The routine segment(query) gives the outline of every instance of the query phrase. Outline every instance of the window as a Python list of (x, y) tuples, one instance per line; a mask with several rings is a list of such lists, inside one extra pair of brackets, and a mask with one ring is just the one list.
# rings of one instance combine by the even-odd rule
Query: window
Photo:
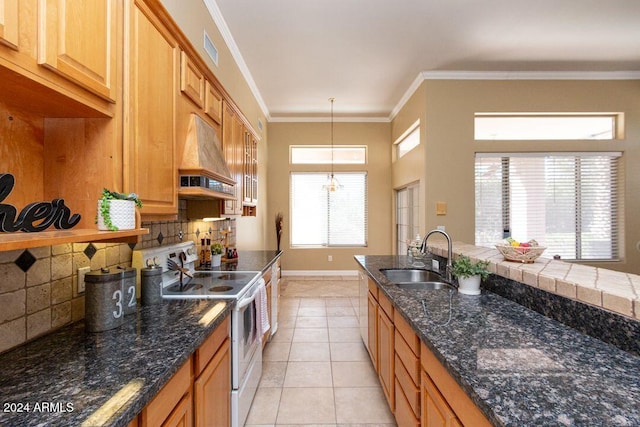
[(366, 172), (340, 173), (334, 173), (335, 178), (344, 186), (337, 191), (330, 192), (322, 188), (329, 177), (329, 173), (292, 172), (290, 176), (291, 236), (291, 247), (324, 247), (347, 246), (367, 246), (367, 176)]
[(396, 149), (396, 158), (398, 159), (402, 157), (414, 148), (420, 144), (420, 134), (419, 119), (402, 134), (395, 143)]
[(366, 146), (335, 146), (333, 149), (333, 159), (332, 159), (331, 146), (327, 145), (325, 146), (290, 146), (291, 164), (330, 164), (333, 162), (335, 164), (366, 164)]
[(491, 153), (487, 154), (476, 154), (475, 169), (475, 183), (476, 245), (491, 246), (508, 236), (523, 241), (534, 239), (547, 248), (545, 255), (550, 256), (558, 254), (565, 260), (618, 260), (618, 203), (618, 160), (621, 153), (519, 153), (501, 154)]
[(546, 114), (538, 115), (516, 114), (494, 114), (476, 113), (475, 118), (475, 140), (482, 140), (610, 140), (616, 138), (617, 124), (620, 114)]
[(419, 232), (419, 195), (418, 193), (419, 185), (416, 184), (396, 191), (396, 216), (397, 238), (397, 255), (403, 255), (407, 253), (407, 241), (413, 240)]

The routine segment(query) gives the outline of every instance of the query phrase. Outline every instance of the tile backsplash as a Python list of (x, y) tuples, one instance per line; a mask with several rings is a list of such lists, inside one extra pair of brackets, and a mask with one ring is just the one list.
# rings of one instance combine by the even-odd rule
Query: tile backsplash
[(212, 240), (221, 240), (224, 235), (221, 230), (229, 230), (228, 244), (235, 247), (236, 235), (235, 220), (227, 220), (212, 222), (186, 221), (185, 206), (182, 202), (178, 221), (168, 221), (143, 223), (143, 227), (150, 229), (149, 235), (143, 235), (138, 245), (128, 244), (82, 243), (40, 247), (21, 250), (0, 252), (0, 352), (6, 351), (34, 338), (66, 325), (84, 318), (84, 295), (77, 292), (78, 268), (89, 266), (91, 270), (119, 266), (130, 267), (133, 249), (154, 247), (193, 239), (198, 246), (201, 239), (208, 233)]

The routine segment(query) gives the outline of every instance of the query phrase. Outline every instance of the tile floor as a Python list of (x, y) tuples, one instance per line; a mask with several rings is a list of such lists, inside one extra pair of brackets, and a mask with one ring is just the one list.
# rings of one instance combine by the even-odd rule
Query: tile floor
[(278, 332), (266, 346), (263, 355), (263, 375), (245, 426), (324, 426), (393, 427), (395, 423), (366, 350), (360, 338), (357, 318), (358, 298), (358, 281), (353, 277), (284, 277), (282, 281), (280, 315)]

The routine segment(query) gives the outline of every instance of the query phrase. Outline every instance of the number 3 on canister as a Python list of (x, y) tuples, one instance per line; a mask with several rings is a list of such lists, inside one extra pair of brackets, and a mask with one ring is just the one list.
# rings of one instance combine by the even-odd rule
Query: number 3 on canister
[(116, 290), (113, 295), (112, 299), (116, 301), (115, 306), (116, 304), (116, 310), (113, 311), (113, 315), (116, 319), (121, 317), (123, 313), (122, 296), (122, 291), (120, 290)]

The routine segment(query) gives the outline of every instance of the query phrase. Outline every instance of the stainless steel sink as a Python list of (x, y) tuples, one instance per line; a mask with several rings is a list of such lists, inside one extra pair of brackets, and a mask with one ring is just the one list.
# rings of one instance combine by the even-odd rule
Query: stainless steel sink
[(387, 277), (388, 280), (402, 289), (423, 290), (453, 289), (451, 285), (443, 281), (442, 277), (437, 273), (429, 270), (421, 269), (393, 269), (381, 269), (380, 272)]
[(416, 282), (394, 283), (399, 287), (403, 289), (416, 290), (432, 290), (449, 289), (453, 289), (453, 287), (445, 282), (431, 281), (425, 282)]

